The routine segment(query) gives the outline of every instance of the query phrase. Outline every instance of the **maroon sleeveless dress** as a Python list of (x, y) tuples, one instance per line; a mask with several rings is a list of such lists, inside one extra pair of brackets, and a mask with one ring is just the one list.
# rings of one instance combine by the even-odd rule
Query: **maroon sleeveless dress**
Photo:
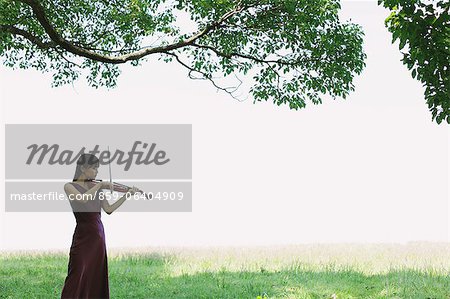
[[(80, 204), (89, 212), (79, 212), (79, 208), (75, 209), (76, 201), (70, 201), (76, 221), (76, 227), (73, 236), (72, 243), (70, 250), (68, 268), (68, 274), (65, 280), (64, 286), (62, 291), (61, 298), (109, 298), (108, 268), (104, 229), (101, 219), (101, 202), (97, 195), (94, 201)], [(72, 185), (81, 193), (88, 191), (81, 186), (73, 183)]]

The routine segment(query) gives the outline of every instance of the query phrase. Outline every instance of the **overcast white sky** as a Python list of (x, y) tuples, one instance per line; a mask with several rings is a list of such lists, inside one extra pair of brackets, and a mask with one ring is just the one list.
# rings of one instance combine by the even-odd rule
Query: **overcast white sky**
[[(366, 34), (365, 49), (368, 56), (366, 70), (355, 80), (356, 90), (347, 100), (331, 101), (299, 111), (294, 111), (268, 103), (252, 104), (251, 100), (241, 103), (215, 91), (208, 83), (188, 80), (185, 70), (175, 64), (169, 65), (151, 60), (138, 68), (124, 68), (117, 88), (113, 90), (87, 88), (82, 80), (71, 86), (50, 89), (51, 77), (32, 70), (23, 71), (0, 68), (1, 124), (10, 123), (187, 123), (193, 125), (193, 213), (128, 213), (102, 214), (108, 247), (178, 245), (186, 246), (286, 244), (320, 242), (376, 242), (449, 241), (449, 156), (449, 126), (432, 123), (423, 95), (421, 84), (413, 79), (400, 61), (401, 55), (384, 26), (387, 11), (377, 6), (375, 1), (347, 2), (343, 3), (342, 17), (363, 25)], [(2, 201), (0, 205), (0, 249), (69, 249), (75, 224), (74, 215), (67, 213), (4, 213), (4, 183), (0, 191)], [(1, 156), (4, 157), (4, 143), (1, 147)], [(4, 130), (0, 139), (4, 142)], [(4, 170), (0, 178), (4, 181)]]

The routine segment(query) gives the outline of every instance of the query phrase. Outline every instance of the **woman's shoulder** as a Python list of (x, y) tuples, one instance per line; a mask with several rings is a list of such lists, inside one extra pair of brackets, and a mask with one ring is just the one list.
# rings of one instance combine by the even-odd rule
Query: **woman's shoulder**
[(77, 184), (73, 182), (68, 182), (64, 184), (64, 188), (65, 190), (70, 189), (74, 189), (72, 188), (78, 189), (77, 186)]

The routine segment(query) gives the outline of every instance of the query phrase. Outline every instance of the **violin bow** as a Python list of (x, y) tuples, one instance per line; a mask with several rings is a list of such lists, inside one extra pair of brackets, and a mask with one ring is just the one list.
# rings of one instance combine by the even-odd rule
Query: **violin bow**
[(109, 144), (108, 146), (108, 155), (109, 161), (108, 159), (109, 171), (110, 187), (110, 191), (112, 196), (114, 190), (113, 189), (112, 175), (111, 164), (111, 153), (109, 148)]
[[(109, 171), (110, 187), (110, 191), (112, 195), (114, 191), (112, 179), (111, 161), (111, 153), (109, 147), (109, 146), (107, 147), (108, 151), (108, 156), (109, 160), (108, 161)], [(149, 199), (147, 194), (146, 193), (141, 191), (144, 195), (144, 197), (145, 199)], [(123, 185), (121, 185), (127, 188), (129, 191), (130, 187)]]

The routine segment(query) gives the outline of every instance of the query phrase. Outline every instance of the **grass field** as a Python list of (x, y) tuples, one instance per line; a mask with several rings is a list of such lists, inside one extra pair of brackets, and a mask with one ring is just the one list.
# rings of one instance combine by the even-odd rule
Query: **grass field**
[[(296, 298), (425, 298), (450, 299), (450, 244), (418, 243), (411, 243), (406, 245), (356, 245), (348, 244), (245, 248), (168, 248), (108, 249), (109, 277), (111, 298)], [(0, 298), (59, 298), (67, 271), (68, 252), (0, 252)]]

